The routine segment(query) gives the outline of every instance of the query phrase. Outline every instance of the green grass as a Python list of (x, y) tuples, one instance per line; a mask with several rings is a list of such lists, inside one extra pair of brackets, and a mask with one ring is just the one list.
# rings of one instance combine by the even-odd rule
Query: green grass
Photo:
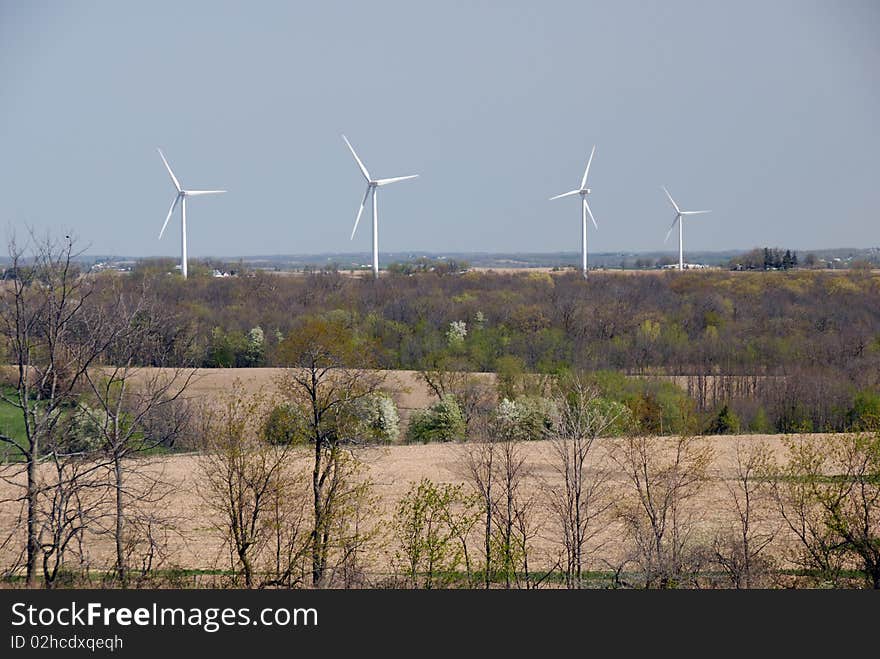
[[(17, 408), (5, 401), (0, 400), (0, 433), (21, 442), (25, 440), (24, 420), (20, 409)], [(0, 461), (6, 461), (10, 460), (17, 461), (21, 459), (21, 457), (17, 450), (5, 443), (0, 446)], [(15, 389), (7, 386), (3, 388), (3, 394), (8, 397), (13, 397), (16, 393)]]

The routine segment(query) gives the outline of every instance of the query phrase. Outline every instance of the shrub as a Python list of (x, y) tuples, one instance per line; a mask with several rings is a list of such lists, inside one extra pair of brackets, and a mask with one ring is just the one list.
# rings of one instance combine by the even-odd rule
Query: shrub
[(688, 397), (686, 392), (674, 383), (664, 380), (630, 377), (620, 373), (607, 371), (600, 371), (592, 374), (591, 378), (599, 390), (602, 398), (622, 403), (632, 411), (632, 425), (641, 431), (656, 434), (667, 434), (693, 431), (690, 425), (693, 416), (694, 401)]
[(749, 425), (749, 429), (753, 432), (764, 434), (768, 434), (773, 432), (774, 428), (763, 406), (759, 406)]
[(521, 397), (513, 400), (506, 398), (502, 399), (495, 411), (493, 420), (496, 430), (512, 438), (527, 440), (539, 439), (543, 438), (551, 427), (554, 414), (553, 401), (539, 397)]
[(853, 405), (847, 413), (847, 425), (851, 430), (859, 431), (877, 429), (880, 425), (880, 393), (873, 390), (867, 389), (859, 391), (855, 394)]
[(275, 445), (287, 445), (303, 441), (304, 435), (303, 424), (297, 409), (293, 406), (288, 404), (282, 404), (274, 407), (267, 416), (262, 429), (264, 439), (269, 443)]
[(735, 434), (739, 432), (740, 428), (740, 421), (737, 415), (725, 403), (722, 407), (716, 417), (711, 421), (706, 430), (707, 434)]
[(400, 436), (399, 417), (396, 406), (392, 398), (388, 394), (379, 392), (359, 400), (357, 416), (362, 420), (360, 432), (367, 440), (385, 443), (394, 443)]
[(607, 436), (622, 436), (632, 431), (636, 426), (634, 417), (631, 409), (621, 402), (602, 397), (597, 397), (590, 400), (587, 407), (588, 413), (596, 419), (607, 419), (608, 425), (603, 434)]
[(106, 418), (106, 413), (102, 410), (95, 410), (81, 403), (78, 408), (71, 412), (66, 427), (63, 431), (63, 435), (59, 442), (59, 450), (68, 453), (85, 453), (98, 450), (104, 446), (104, 437), (101, 425)]
[(418, 411), (413, 414), (408, 427), (408, 441), (413, 442), (420, 442), (425, 443), (437, 441), (443, 442), (463, 439), (465, 435), (465, 424), (464, 417), (458, 404), (452, 396), (445, 396), (427, 409)]

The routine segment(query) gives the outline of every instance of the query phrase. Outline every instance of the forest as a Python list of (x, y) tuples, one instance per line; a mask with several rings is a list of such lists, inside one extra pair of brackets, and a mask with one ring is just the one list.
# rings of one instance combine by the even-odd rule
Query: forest
[(672, 272), (643, 274), (595, 273), (585, 282), (575, 273), (528, 272), (507, 274), (450, 269), (390, 272), (375, 282), (329, 270), (300, 275), (281, 275), (256, 271), (222, 279), (199, 275), (184, 281), (146, 264), (130, 275), (105, 274), (106, 283), (132, 290), (149, 287), (170, 313), (162, 338), (179, 364), (206, 367), (285, 366), (280, 344), (308, 317), (320, 316), (337, 321), (368, 343), (378, 368), (420, 370), (441, 368), (466, 372), (525, 372), (550, 375), (571, 372), (608, 372), (644, 377), (673, 379), (686, 390), (701, 413), (716, 414), (728, 405), (741, 428), (763, 432), (842, 431), (858, 425), (860, 416), (880, 411), (880, 277), (868, 271)]

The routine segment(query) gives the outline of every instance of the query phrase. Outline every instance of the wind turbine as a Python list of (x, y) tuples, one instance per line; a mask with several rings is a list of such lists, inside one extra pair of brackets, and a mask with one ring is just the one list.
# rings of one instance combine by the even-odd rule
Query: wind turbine
[(667, 233), (664, 242), (668, 241), (670, 235), (677, 222), (679, 229), (679, 271), (683, 270), (683, 220), (684, 216), (703, 214), (711, 212), (710, 210), (686, 211), (681, 210), (669, 193), (665, 186), (661, 186), (676, 213), (676, 216)]
[(184, 190), (175, 176), (161, 149), (157, 148), (160, 156), (172, 180), (177, 191), (177, 195), (174, 200), (169, 210), (159, 235), (159, 239), (161, 239), (177, 204), (180, 203), (181, 207), (181, 235), (182, 239), (181, 248), (181, 274), (185, 280), (187, 277), (187, 248), (186, 225), (186, 198), (191, 197), (224, 193), (226, 190)]
[(374, 277), (378, 278), (379, 274), (378, 255), (378, 227), (377, 188), (393, 183), (416, 178), (419, 174), (381, 179), (372, 179), (365, 166), (346, 137), (341, 135), (352, 154), (367, 183), (367, 188), (359, 209), (350, 239), (353, 239), (361, 216), (368, 197), (372, 194), (372, 268)]
[(588, 274), (587, 257), (587, 214), (597, 230), (598, 226), (593, 216), (587, 201), (587, 196), (592, 192), (586, 185), (591, 163), (596, 149), (594, 144), (579, 188), (550, 198), (552, 200), (575, 195), (581, 195), (582, 207), (581, 211), (582, 221), (582, 269), (583, 277), (587, 278)]

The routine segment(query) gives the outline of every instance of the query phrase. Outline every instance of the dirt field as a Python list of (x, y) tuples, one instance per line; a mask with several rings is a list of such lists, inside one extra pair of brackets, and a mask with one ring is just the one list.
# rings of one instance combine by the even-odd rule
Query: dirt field
[[(196, 369), (193, 379), (186, 390), (186, 398), (197, 401), (215, 399), (220, 394), (230, 391), (237, 380), (248, 393), (261, 393), (271, 396), (278, 392), (279, 381), (287, 369), (277, 368), (227, 368), (207, 369)], [(401, 426), (404, 430), (409, 417), (413, 410), (426, 408), (437, 400), (417, 371), (396, 371), (382, 371), (386, 378), (382, 388), (394, 397), (401, 419)], [(488, 373), (477, 373), (476, 377), (485, 379), (488, 385), (494, 384), (495, 375)], [(155, 373), (155, 369), (144, 369), (143, 374), (148, 375)]]
[[(217, 531), (212, 528), (211, 517), (200, 490), (201, 457), (194, 455), (178, 455), (151, 461), (149, 468), (171, 486), (172, 493), (162, 504), (163, 513), (177, 518), (181, 535), (172, 537), (169, 565), (185, 568), (220, 569), (229, 566)], [(465, 444), (434, 444), (430, 445), (403, 445), (359, 450), (357, 455), (368, 467), (368, 476), (373, 481), (378, 499), (378, 513), (373, 520), (387, 531), (396, 503), (413, 483), (425, 477), (440, 483), (462, 483), (466, 481), (462, 460)], [(737, 442), (753, 443), (763, 441), (778, 454), (782, 448), (781, 438), (777, 436), (718, 436), (699, 439), (715, 448), (711, 469), (712, 479), (692, 508), (698, 519), (698, 534), (710, 534), (725, 524), (729, 514), (730, 499), (724, 480), (733, 475)], [(524, 443), (522, 447), (530, 473), (528, 490), (540, 499), (544, 488), (560, 481), (553, 468), (552, 447), (546, 440)], [(532, 564), (536, 567), (552, 565), (559, 548), (552, 538), (558, 537), (552, 517), (540, 506), (535, 517), (541, 528), (535, 540)], [(608, 520), (595, 544), (605, 544), (595, 556), (597, 567), (602, 568), (604, 559), (613, 563), (620, 557), (621, 530), (615, 522)], [(614, 440), (599, 440), (597, 465), (611, 468), (614, 497), (617, 501), (628, 495), (629, 490), (620, 471), (616, 469), (607, 454)], [(94, 567), (112, 565), (113, 540), (108, 536), (89, 538), (89, 560)], [(394, 548), (389, 538), (372, 563), (371, 568), (378, 573), (388, 571)], [(10, 504), (0, 505), (0, 529), (5, 537), (13, 527), (15, 510)], [(0, 551), (0, 565), (7, 565), (15, 558), (10, 545)], [(10, 484), (0, 484), (0, 500), (14, 492)], [(304, 449), (299, 458), (304, 469), (308, 466), (310, 453)], [(814, 436), (833, 442), (833, 436)]]

